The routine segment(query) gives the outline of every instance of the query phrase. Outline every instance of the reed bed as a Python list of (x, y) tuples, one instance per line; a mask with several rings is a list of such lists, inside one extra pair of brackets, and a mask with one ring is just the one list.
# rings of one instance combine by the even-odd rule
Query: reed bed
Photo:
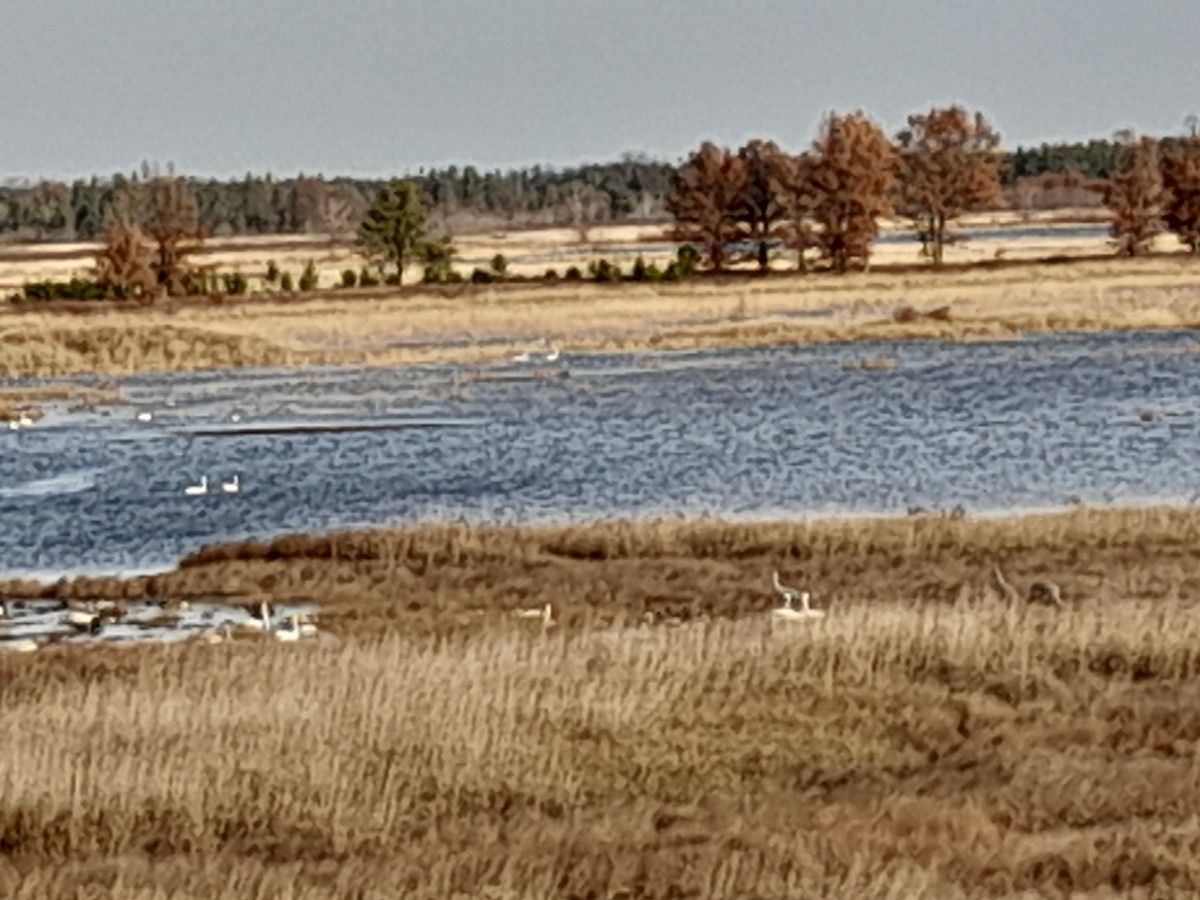
[(430, 642), (394, 637), (288, 647), (262, 644), (100, 652), (89, 659), (1, 658), (3, 717), (0, 890), (7, 896), (54, 896), (91, 884), (92, 896), (262, 896), (563, 897), (1006, 896), (1018, 891), (1194, 889), (1200, 880), (1197, 672), (1200, 625), (1182, 602), (1151, 610), (1134, 603), (1058, 613), (979, 601), (945, 606), (897, 601), (887, 604), (848, 604), (822, 622), (774, 624), (765, 616), (671, 628), (633, 627), (538, 633), (492, 631), (468, 641)]
[[(493, 898), (1189, 896), (1200, 888), (1200, 585), (1193, 574), (1200, 547), (1200, 512), (1151, 508), (985, 520), (934, 515), (892, 520), (798, 523), (620, 522), (565, 528), (473, 528), (451, 525), (228, 545), (198, 552), (173, 573), (116, 584), (91, 579), (50, 587), (48, 593), (163, 593), (184, 587), (286, 597), (302, 589), (324, 601), (334, 638), (285, 646), (255, 637), (217, 645), (91, 649), (63, 646), (0, 656), (0, 889), (3, 897), (468, 897)], [(770, 567), (816, 591), (825, 619), (783, 623), (771, 615)], [(988, 583), (996, 564), (1016, 586), (1051, 576), (1064, 587), (1063, 610), (1004, 600)], [(507, 616), (509, 609), (549, 598), (556, 605), (556, 625)], [(643, 623), (641, 612), (672, 603), (676, 626)]]

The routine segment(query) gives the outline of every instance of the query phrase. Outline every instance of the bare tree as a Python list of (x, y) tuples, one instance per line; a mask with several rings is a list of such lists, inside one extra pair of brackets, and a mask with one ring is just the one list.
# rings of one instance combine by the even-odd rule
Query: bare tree
[(1162, 221), (1192, 253), (1200, 252), (1200, 137), (1193, 135), (1164, 144), (1161, 154), (1161, 172), (1164, 191)]
[(1103, 201), (1114, 216), (1110, 230), (1118, 255), (1135, 256), (1149, 252), (1152, 241), (1161, 232), (1164, 197), (1163, 180), (1159, 165), (1158, 142), (1146, 136), (1138, 140), (1130, 131), (1117, 134), (1118, 148), (1118, 169), (1102, 188)]
[(152, 298), (159, 282), (153, 268), (154, 256), (145, 236), (137, 227), (125, 222), (118, 222), (106, 233), (103, 248), (97, 253), (95, 267), (97, 281), (114, 289), (119, 296), (130, 297)]
[(1000, 161), (996, 153), (1000, 137), (980, 113), (970, 114), (960, 106), (933, 110), (927, 114), (909, 116), (907, 128), (897, 135), (900, 162), (899, 211), (914, 221), (925, 252), (938, 267), (943, 263), (948, 223), (967, 212), (1002, 207), (1004, 202), (999, 175)]
[(153, 268), (159, 290), (170, 295), (186, 293), (189, 289), (192, 275), (186, 259), (201, 249), (204, 235), (199, 222), (199, 209), (194, 191), (183, 178), (172, 175), (152, 175), (148, 180), (126, 185), (114, 205), (114, 224), (138, 229), (148, 238), (153, 247)]
[(838, 273), (845, 273), (853, 259), (867, 265), (870, 244), (879, 233), (878, 218), (892, 213), (891, 194), (896, 180), (897, 164), (895, 150), (883, 131), (861, 112), (828, 116), (814, 147), (812, 164), (808, 168), (800, 190), (810, 208), (817, 227), (816, 238), (823, 254)]
[(757, 261), (760, 269), (769, 268), (768, 244), (771, 239), (783, 236), (790, 206), (789, 202), (795, 167), (792, 157), (780, 150), (774, 142), (754, 139), (738, 150), (738, 158), (744, 162), (745, 176), (743, 192), (740, 199), (738, 213), (746, 225), (747, 235), (756, 245)]
[(676, 241), (701, 244), (707, 264), (716, 271), (723, 269), (729, 258), (728, 245), (741, 237), (743, 233), (739, 210), (745, 190), (746, 176), (746, 161), (706, 141), (673, 178), (672, 192), (667, 202), (667, 209), (676, 221), (671, 236)]

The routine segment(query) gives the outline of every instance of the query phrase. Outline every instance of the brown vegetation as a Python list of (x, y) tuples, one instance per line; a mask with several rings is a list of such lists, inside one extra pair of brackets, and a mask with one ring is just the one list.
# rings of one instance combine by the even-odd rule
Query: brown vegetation
[[(156, 589), (248, 587), (276, 596), (317, 595), (341, 640), (286, 646), (252, 640), (221, 645), (0, 655), (0, 895), (17, 898), (370, 897), (1001, 897), (1024, 891), (1071, 896), (1188, 896), (1200, 889), (1198, 737), (1200, 515), (1190, 511), (1092, 511), (994, 522), (942, 517), (810, 524), (614, 523), (568, 528), (506, 529), (447, 526), (246, 544), (198, 554)], [(815, 591), (827, 618), (783, 627), (768, 617), (771, 568)], [(1063, 587), (1064, 610), (1004, 601), (988, 584), (997, 564), (1021, 590), (1050, 576)], [(549, 629), (504, 613), (549, 598), (561, 623)], [(642, 610), (664, 607), (681, 625), (636, 626)]]
[(1150, 138), (1136, 139), (1132, 134), (1124, 134), (1119, 149), (1118, 170), (1103, 186), (1103, 200), (1114, 217), (1111, 232), (1118, 255), (1127, 256), (1143, 255), (1149, 252), (1151, 241), (1162, 231), (1163, 179), (1159, 164), (1158, 142)]
[(435, 361), (473, 364), (503, 359), (527, 347), (532, 335), (549, 335), (563, 348), (568, 367), (585, 352), (686, 349), (883, 339), (1005, 339), (1022, 333), (1068, 330), (1191, 328), (1200, 323), (1200, 293), (1186, 254), (1132, 260), (1079, 260), (1057, 266), (1011, 262), (945, 267), (940, 274), (922, 267), (850, 275), (782, 276), (749, 280), (707, 279), (681, 284), (607, 286), (569, 283), (309, 294), (302, 299), (262, 297), (237, 303), (165, 301), (160, 308), (118, 309), (89, 304), (90, 315), (68, 315), (53, 305), (0, 313), (0, 376), (192, 370), (217, 367), (333, 364), (398, 365)]
[(879, 219), (892, 212), (892, 192), (895, 185), (898, 165), (895, 150), (883, 131), (860, 112), (828, 118), (813, 149), (811, 164), (803, 167), (806, 180), (799, 192), (811, 199), (807, 204), (817, 228), (814, 238), (835, 272), (845, 273), (853, 262), (866, 266), (872, 241), (879, 235)]
[(668, 211), (675, 217), (675, 226), (671, 234), (673, 240), (700, 244), (707, 265), (719, 272), (726, 266), (729, 245), (742, 235), (742, 224), (739, 212), (746, 196), (747, 161), (706, 141), (680, 169), (672, 184), (672, 192), (667, 201)]
[(917, 229), (934, 264), (939, 266), (943, 263), (948, 224), (969, 211), (999, 208), (1004, 203), (1000, 182), (1000, 165), (997, 153), (1000, 137), (980, 113), (971, 116), (961, 106), (931, 110), (928, 114), (910, 116), (907, 129), (899, 136), (901, 174), (899, 179), (900, 209), (917, 223)]

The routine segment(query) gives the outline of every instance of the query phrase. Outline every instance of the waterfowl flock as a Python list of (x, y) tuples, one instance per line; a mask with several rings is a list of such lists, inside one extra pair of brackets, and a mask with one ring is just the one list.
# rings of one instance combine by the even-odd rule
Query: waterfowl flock
[(291, 604), (277, 608), (264, 601), (246, 606), (173, 598), (141, 601), (7, 600), (0, 603), (0, 651), (30, 652), (48, 645), (97, 642), (129, 643), (150, 641), (167, 642), (198, 640), (208, 643), (218, 643), (231, 638), (237, 633), (256, 632), (283, 642), (292, 642), (321, 636), (315, 617), (316, 607), (312, 604)]

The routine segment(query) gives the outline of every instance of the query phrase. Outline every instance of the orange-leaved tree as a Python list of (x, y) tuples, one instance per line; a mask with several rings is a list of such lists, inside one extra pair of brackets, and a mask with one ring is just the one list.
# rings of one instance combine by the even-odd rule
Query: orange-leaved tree
[(675, 221), (671, 234), (673, 240), (701, 245), (707, 265), (717, 271), (723, 269), (729, 258), (728, 246), (743, 235), (742, 222), (739, 214), (745, 193), (746, 165), (744, 159), (706, 141), (675, 174), (666, 206)]
[(738, 157), (744, 162), (745, 174), (743, 191), (740, 199), (738, 213), (746, 227), (746, 235), (756, 246), (756, 259), (761, 270), (769, 267), (769, 241), (784, 236), (784, 225), (788, 218), (790, 193), (795, 171), (794, 158), (782, 151), (774, 142), (754, 138), (738, 150)]
[(878, 218), (892, 212), (891, 196), (897, 175), (896, 153), (887, 135), (862, 112), (827, 116), (799, 188), (816, 228), (815, 237), (823, 255), (837, 272), (845, 273), (854, 259), (866, 267), (871, 243), (879, 232)]
[(1135, 256), (1149, 252), (1153, 239), (1162, 231), (1162, 218), (1164, 194), (1162, 174), (1159, 167), (1158, 141), (1148, 137), (1138, 138), (1126, 130), (1116, 136), (1118, 146), (1117, 169), (1100, 188), (1104, 203), (1113, 216), (1110, 232), (1118, 255)]
[(1192, 136), (1165, 142), (1162, 148), (1160, 165), (1164, 192), (1162, 218), (1165, 225), (1193, 253), (1200, 252), (1200, 137)]
[(914, 221), (926, 255), (938, 266), (943, 263), (948, 223), (967, 212), (1003, 207), (1004, 203), (1000, 182), (1000, 160), (996, 152), (1000, 139), (999, 135), (980, 113), (970, 114), (963, 108), (955, 106), (908, 117), (908, 127), (896, 135), (900, 162), (898, 211)]

